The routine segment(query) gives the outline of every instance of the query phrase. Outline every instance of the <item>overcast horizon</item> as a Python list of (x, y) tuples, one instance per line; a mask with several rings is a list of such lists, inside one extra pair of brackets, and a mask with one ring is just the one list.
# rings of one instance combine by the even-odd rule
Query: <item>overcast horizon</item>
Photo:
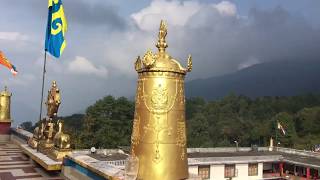
[[(186, 65), (188, 54), (193, 54), (193, 71), (187, 75), (187, 80), (200, 78), (204, 78), (226, 74), (260, 63), (282, 60), (304, 60), (320, 58), (320, 1), (279, 0), (261, 1), (257, 0), (239, 1), (193, 0), (142, 0), (138, 2), (121, 0), (94, 0), (90, 1), (80, 0), (62, 0), (68, 23), (68, 30), (66, 34), (67, 47), (59, 60), (48, 55), (47, 71), (44, 96), (45, 100), (52, 80), (56, 80), (62, 95), (62, 103), (59, 110), (59, 116), (64, 116), (82, 112), (97, 100), (107, 95), (133, 97), (135, 93), (137, 76), (133, 65), (137, 56), (141, 56), (149, 49), (157, 51), (155, 46), (160, 20), (164, 19), (168, 24), (167, 51), (182, 64)], [(47, 0), (2, 0), (0, 9), (3, 15), (0, 19), (0, 49), (15, 66), (19, 72), (17, 76), (13, 77), (8, 69), (0, 66), (0, 90), (6, 85), (13, 94), (11, 109), (15, 125), (25, 121), (37, 121), (39, 115), (45, 31), (47, 20)], [(44, 106), (43, 115), (47, 111)]]

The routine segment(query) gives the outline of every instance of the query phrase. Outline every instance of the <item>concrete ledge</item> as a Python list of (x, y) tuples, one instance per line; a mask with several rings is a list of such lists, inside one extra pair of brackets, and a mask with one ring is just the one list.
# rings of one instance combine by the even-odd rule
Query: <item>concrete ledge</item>
[(36, 149), (33, 149), (26, 144), (21, 144), (20, 146), (23, 152), (29, 156), (29, 157), (40, 165), (45, 169), (48, 171), (52, 171), (61, 170), (62, 166), (62, 162), (56, 161), (55, 161), (51, 159), (47, 156), (39, 152), (38, 153)]
[(74, 151), (71, 155), (67, 155), (64, 161), (67, 160), (72, 161), (82, 167), (106, 179), (119, 180), (124, 180), (124, 170), (122, 170), (119, 168), (115, 166), (111, 165), (104, 161), (100, 161), (82, 153), (74, 153)]

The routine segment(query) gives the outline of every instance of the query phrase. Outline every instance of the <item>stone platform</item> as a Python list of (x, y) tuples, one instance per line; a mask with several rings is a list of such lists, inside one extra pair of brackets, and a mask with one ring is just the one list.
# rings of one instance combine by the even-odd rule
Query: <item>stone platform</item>
[(61, 180), (65, 179), (60, 175), (60, 173), (55, 172), (49, 173), (45, 171), (42, 167), (35, 163), (31, 162), (29, 158), (23, 154), (19, 146), (14, 144), (13, 145), (11, 141), (6, 143), (0, 143), (0, 179), (3, 180), (14, 180), (18, 179), (39, 180)]
[(91, 155), (84, 151), (83, 152), (79, 151), (73, 151), (72, 154), (66, 156), (65, 160), (64, 161), (64, 174), (67, 178), (67, 174), (71, 174), (77, 170), (77, 171), (91, 173), (89, 174), (84, 174), (89, 177), (94, 176), (94, 179), (105, 179), (120, 180), (124, 180), (124, 170), (115, 165), (113, 165), (113, 163), (109, 161), (101, 161), (89, 156)]
[(33, 160), (42, 166), (45, 170), (50, 171), (54, 171), (61, 170), (62, 162), (52, 160), (52, 159), (45, 155), (39, 152), (38, 153), (36, 149), (33, 149), (26, 144), (21, 144), (20, 146), (22, 151), (26, 154)]

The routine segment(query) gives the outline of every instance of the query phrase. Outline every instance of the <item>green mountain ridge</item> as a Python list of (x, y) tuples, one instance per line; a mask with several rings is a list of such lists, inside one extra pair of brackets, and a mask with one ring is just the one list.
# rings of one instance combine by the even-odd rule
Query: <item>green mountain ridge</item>
[(316, 93), (320, 92), (320, 60), (311, 60), (307, 61), (277, 61), (259, 64), (240, 70), (234, 73), (216, 77), (212, 77), (205, 79), (198, 79), (190, 81), (186, 83), (186, 97), (202, 97), (208, 100), (212, 100), (220, 98), (232, 93), (243, 95), (250, 97), (273, 96), (291, 96), (309, 93)]

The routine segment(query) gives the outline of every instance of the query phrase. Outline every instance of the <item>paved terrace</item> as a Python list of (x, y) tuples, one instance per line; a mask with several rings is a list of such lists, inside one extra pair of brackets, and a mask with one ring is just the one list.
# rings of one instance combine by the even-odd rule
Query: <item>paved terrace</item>
[(14, 180), (18, 179), (39, 180), (49, 179), (52, 180), (62, 180), (64, 179), (59, 176), (60, 173), (55, 172), (51, 173), (50, 174), (46, 172), (38, 165), (32, 162), (29, 158), (25, 156), (17, 145), (10, 143), (0, 143), (0, 180)]

